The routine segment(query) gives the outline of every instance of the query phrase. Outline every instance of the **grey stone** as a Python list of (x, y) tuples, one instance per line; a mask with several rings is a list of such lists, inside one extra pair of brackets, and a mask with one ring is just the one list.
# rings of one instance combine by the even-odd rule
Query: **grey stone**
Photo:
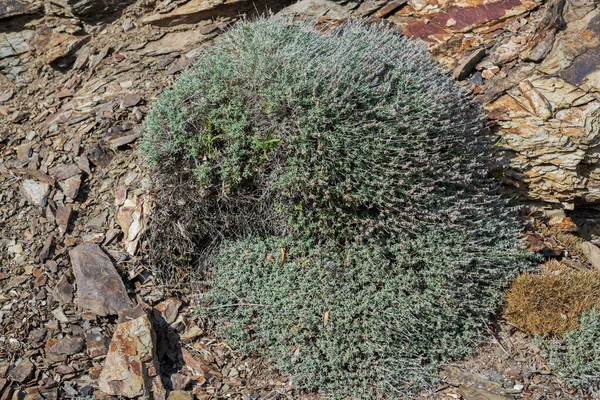
[(47, 203), (47, 200), (50, 189), (50, 185), (46, 183), (41, 183), (33, 180), (27, 179), (22, 182), (21, 187), (21, 193), (31, 204), (36, 206), (45, 207)]
[(600, 273), (600, 248), (589, 242), (585, 242), (581, 244), (581, 248), (584, 254), (592, 266)]

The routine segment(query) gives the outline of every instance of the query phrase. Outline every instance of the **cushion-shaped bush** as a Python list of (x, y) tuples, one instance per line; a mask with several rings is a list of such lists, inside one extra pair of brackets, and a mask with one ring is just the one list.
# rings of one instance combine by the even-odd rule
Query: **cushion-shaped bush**
[(200, 57), (196, 65), (160, 96), (146, 121), (142, 149), (157, 167), (161, 183), (150, 237), (157, 263), (167, 268), (176, 260), (211, 267), (210, 311), (233, 343), (268, 355), (278, 367), (291, 373), (298, 388), (322, 390), (339, 398), (394, 398), (420, 389), (434, 381), (439, 363), (464, 355), (485, 330), (485, 324), (501, 302), (501, 288), (527, 263), (517, 241), (518, 227), (485, 170), (487, 139), (479, 109), (438, 66), (425, 47), (386, 28), (351, 22), (327, 31), (274, 19), (242, 22)]
[(538, 341), (547, 352), (550, 360), (549, 366), (566, 384), (572, 387), (582, 386), (581, 390), (595, 389), (596, 393), (600, 387), (600, 311), (592, 310), (581, 315), (577, 329), (564, 333), (562, 338), (551, 338), (547, 336), (538, 338)]

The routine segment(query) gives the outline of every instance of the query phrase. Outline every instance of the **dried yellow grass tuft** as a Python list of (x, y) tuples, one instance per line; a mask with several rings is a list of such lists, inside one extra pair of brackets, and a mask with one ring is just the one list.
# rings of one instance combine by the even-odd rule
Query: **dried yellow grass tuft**
[(593, 270), (578, 270), (552, 259), (543, 266), (541, 274), (523, 273), (516, 278), (507, 292), (505, 314), (507, 320), (520, 329), (531, 334), (558, 334), (578, 328), (581, 314), (595, 308), (600, 310), (600, 273)]

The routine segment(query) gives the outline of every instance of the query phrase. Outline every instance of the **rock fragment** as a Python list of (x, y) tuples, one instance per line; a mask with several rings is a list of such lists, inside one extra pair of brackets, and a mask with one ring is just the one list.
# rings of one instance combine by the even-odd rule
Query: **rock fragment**
[(50, 64), (70, 55), (90, 38), (87, 36), (76, 36), (62, 32), (58, 32), (44, 25), (41, 29), (36, 32), (30, 43), (32, 49), (46, 64)]
[(9, 371), (9, 376), (17, 382), (24, 383), (28, 381), (33, 377), (33, 373), (35, 368), (32, 362), (27, 358), (23, 358)]
[(530, 105), (533, 110), (537, 116), (545, 120), (549, 119), (552, 115), (551, 106), (548, 100), (537, 90), (533, 86), (529, 81), (522, 81), (518, 86), (521, 93), (526, 98)]
[(79, 306), (101, 316), (116, 315), (134, 306), (128, 296), (124, 285), (110, 259), (97, 244), (90, 243), (84, 243), (70, 251), (71, 263), (76, 277), (78, 302)]
[(62, 305), (72, 304), (74, 290), (72, 285), (68, 281), (64, 274), (54, 288), (52, 294), (53, 294), (53, 298), (57, 301)]
[(39, 11), (41, 7), (41, 4), (37, 2), (24, 1), (20, 0), (0, 0), (0, 20), (5, 19), (12, 18), (35, 13)]
[(481, 48), (474, 51), (462, 59), (453, 71), (452, 76), (457, 80), (463, 80), (468, 77), (471, 72), (477, 63), (484, 57), (486, 52), (484, 48)]
[(551, 51), (554, 43), (556, 31), (563, 27), (565, 22), (563, 18), (563, 12), (565, 4), (565, 0), (554, 0), (548, 7), (541, 23), (529, 46), (522, 52), (520, 57), (524, 60), (528, 61), (539, 62), (543, 60)]
[(72, 208), (69, 206), (58, 205), (56, 212), (56, 223), (58, 226), (60, 233), (64, 235), (67, 230), (72, 211)]
[(600, 273), (600, 248), (589, 242), (585, 242), (581, 244), (581, 248), (584, 254), (592, 266)]
[(167, 325), (173, 324), (177, 318), (179, 309), (182, 304), (181, 300), (172, 297), (163, 301), (156, 306), (155, 307), (159, 317), (161, 317)]
[(193, 395), (189, 392), (181, 390), (174, 390), (172, 391), (171, 391), (168, 397), (168, 400), (192, 400), (194, 399)]
[(42, 183), (29, 179), (22, 181), (21, 188), (21, 192), (24, 197), (33, 205), (41, 207), (45, 207), (47, 203), (47, 199), (49, 194), (50, 189), (50, 185), (46, 183)]
[(109, 349), (98, 383), (100, 390), (110, 395), (131, 398), (140, 397), (155, 400), (165, 400), (165, 391), (159, 373), (159, 366), (157, 361), (155, 348), (156, 338), (148, 316), (144, 315), (133, 320), (119, 324), (116, 329), (110, 344)]
[(64, 8), (69, 13), (74, 16), (88, 16), (116, 8), (119, 5), (120, 1), (116, 0), (51, 0), (51, 2)]
[(74, 355), (81, 352), (84, 346), (84, 340), (80, 337), (63, 337), (65, 338), (58, 339), (52, 338), (47, 341), (46, 346), (46, 355), (52, 360), (56, 362), (66, 360), (68, 356)]

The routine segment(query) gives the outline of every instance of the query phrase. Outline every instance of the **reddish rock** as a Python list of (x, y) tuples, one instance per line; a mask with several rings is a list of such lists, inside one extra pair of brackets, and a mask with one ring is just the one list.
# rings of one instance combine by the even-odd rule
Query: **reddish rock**
[(110, 395), (123, 396), (127, 398), (142, 397), (146, 399), (159, 400), (165, 400), (165, 391), (159, 373), (159, 365), (157, 360), (155, 347), (156, 339), (149, 318), (145, 315), (138, 318), (118, 325), (112, 338), (102, 371), (98, 380), (100, 390)]
[(536, 2), (525, 0), (502, 0), (490, 3), (478, 5), (473, 7), (465, 7), (451, 6), (445, 12), (441, 12), (437, 14), (429, 21), (421, 17), (414, 18), (408, 21), (403, 31), (404, 35), (422, 39), (429, 42), (435, 42), (434, 37), (442, 35), (450, 37), (453, 33), (460, 32), (467, 32), (474, 28), (491, 22), (512, 16), (521, 14), (537, 6)]
[(89, 243), (84, 243), (70, 251), (71, 262), (76, 278), (78, 303), (80, 307), (93, 312), (101, 316), (116, 315), (134, 306), (128, 296), (124, 285), (110, 259), (97, 244)]

